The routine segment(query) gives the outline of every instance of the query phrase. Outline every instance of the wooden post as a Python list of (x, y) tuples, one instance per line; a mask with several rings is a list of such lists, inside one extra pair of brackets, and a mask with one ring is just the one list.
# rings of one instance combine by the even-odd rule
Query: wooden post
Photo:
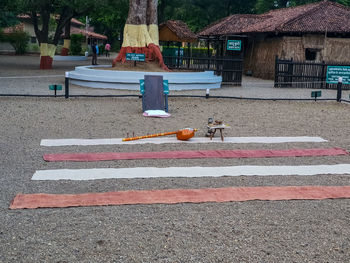
[(292, 87), (293, 77), (293, 59), (292, 57), (290, 61), (291, 63), (289, 64), (288, 71), (289, 77), (290, 87)]
[(320, 88), (323, 89), (323, 83), (326, 78), (325, 74), (325, 70), (326, 66), (324, 61), (322, 61), (322, 66), (321, 77), (321, 81)]
[(337, 85), (337, 102), (340, 102), (341, 101), (342, 93), (342, 77), (339, 77)]
[(276, 55), (275, 60), (275, 75), (274, 86), (275, 88), (278, 87), (279, 83), (278, 85), (278, 60), (279, 62), (278, 57), (278, 55)]
[(188, 55), (187, 67), (189, 70), (190, 66), (190, 61), (191, 55), (190, 57), (191, 52), (190, 54), (191, 49), (190, 51), (191, 46), (189, 41), (187, 44), (188, 52), (187, 57)]
[(65, 97), (66, 99), (69, 98), (69, 72), (65, 72)]
[(178, 49), (177, 64), (177, 68), (179, 68), (180, 60), (180, 42), (178, 42)]
[(255, 40), (253, 37), (253, 40), (251, 50), (249, 62), (249, 67), (252, 71), (253, 73), (252, 64), (252, 59), (254, 50), (254, 46)]
[(207, 46), (207, 51), (208, 65), (207, 64), (208, 71), (210, 68), (210, 58), (209, 60), (210, 52), (210, 41), (208, 37)]

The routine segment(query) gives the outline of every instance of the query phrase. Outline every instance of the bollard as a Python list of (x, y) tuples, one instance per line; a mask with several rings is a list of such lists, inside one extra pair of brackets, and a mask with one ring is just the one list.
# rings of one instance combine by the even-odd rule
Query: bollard
[(337, 91), (337, 102), (340, 102), (341, 101), (342, 93), (342, 77), (340, 77), (338, 78)]
[(66, 99), (69, 98), (69, 72), (65, 72), (65, 97)]
[(52, 84), (53, 85), (49, 85), (49, 90), (53, 90), (54, 92), (54, 96), (57, 97), (57, 92), (58, 90), (62, 90), (62, 85)]
[(206, 99), (210, 98), (209, 97), (209, 89), (206, 89)]

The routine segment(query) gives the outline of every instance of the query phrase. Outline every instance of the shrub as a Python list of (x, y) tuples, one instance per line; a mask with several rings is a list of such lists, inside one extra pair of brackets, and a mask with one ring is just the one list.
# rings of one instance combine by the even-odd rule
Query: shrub
[(60, 55), (63, 47), (62, 45), (57, 45), (55, 53), (56, 55)]
[(25, 53), (28, 46), (28, 42), (30, 38), (29, 34), (23, 31), (19, 30), (15, 30), (15, 31), (5, 35), (5, 41), (9, 42), (14, 48), (16, 54), (23, 54)]
[(85, 56), (85, 52), (88, 52), (89, 55), (91, 52), (91, 48), (88, 44), (88, 46), (84, 45), (82, 47), (82, 52)]
[(113, 42), (113, 44), (111, 44), (111, 52), (119, 52), (121, 47), (121, 41), (117, 41)]
[(70, 51), (71, 55), (81, 55), (82, 49), (82, 43), (85, 38), (82, 34), (72, 34), (71, 37), (71, 42)]
[(31, 52), (40, 53), (40, 49), (39, 45), (35, 43), (36, 44), (30, 44), (28, 48), (29, 51)]
[(99, 55), (100, 55), (104, 54), (105, 50), (105, 46), (103, 45), (99, 45)]
[(5, 40), (5, 36), (3, 32), (2, 28), (0, 28), (0, 42), (4, 42)]
[[(188, 49), (186, 46), (185, 48), (185, 52), (186, 56), (190, 56), (191, 52), (193, 57), (207, 57), (208, 55), (208, 49), (206, 48), (196, 48)], [(209, 48), (209, 56), (212, 56), (213, 52), (213, 48)]]
[[(192, 57), (206, 57), (208, 56), (208, 52), (207, 48), (193, 48), (193, 47), (189, 49), (188, 47), (181, 47), (180, 50), (180, 54), (182, 53), (184, 57), (190, 56), (192, 53)], [(162, 52), (163, 56), (175, 56), (175, 54), (177, 54), (178, 47), (174, 46), (168, 46), (170, 47), (163, 46), (163, 50)], [(209, 51), (210, 56), (211, 56), (213, 52), (213, 48), (210, 48)]]

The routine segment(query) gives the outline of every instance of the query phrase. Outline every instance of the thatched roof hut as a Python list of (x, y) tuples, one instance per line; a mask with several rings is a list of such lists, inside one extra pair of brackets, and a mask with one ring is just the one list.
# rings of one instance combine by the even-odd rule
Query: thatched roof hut
[(266, 33), (272, 33), (276, 34), (283, 33), (326, 33), (350, 34), (350, 8), (347, 7), (340, 4), (328, 1), (322, 1), (315, 3), (299, 6), (274, 10), (268, 12), (260, 15), (249, 15), (235, 14), (215, 22), (204, 29), (198, 34), (199, 36), (222, 35), (247, 34)]
[(159, 27), (159, 40), (162, 41), (186, 42), (196, 42), (197, 40), (197, 35), (192, 32), (188, 27), (187, 24), (182, 21), (178, 20), (169, 20), (164, 23), (162, 23)]
[(340, 4), (328, 1), (322, 1), (300, 6), (272, 10), (263, 14), (258, 15), (252, 14), (235, 14), (222, 19), (208, 26), (198, 33), (199, 37), (214, 41), (218, 39), (224, 42), (230, 39), (239, 39), (239, 37), (246, 37), (242, 43), (244, 55), (244, 72), (253, 72), (253, 76), (272, 79), (274, 76), (274, 69), (276, 56), (285, 59), (289, 59), (293, 58), (296, 61), (304, 61), (346, 63), (350, 63), (350, 8)]

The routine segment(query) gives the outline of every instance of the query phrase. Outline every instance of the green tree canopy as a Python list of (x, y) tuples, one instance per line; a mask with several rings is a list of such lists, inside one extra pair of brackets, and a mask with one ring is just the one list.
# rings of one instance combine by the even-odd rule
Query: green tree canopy
[(169, 0), (160, 0), (159, 7), (159, 21), (162, 22), (170, 19), (181, 20), (187, 23), (190, 28), (195, 32), (199, 30), (213, 22), (224, 17), (237, 13), (250, 13), (254, 12), (254, 6), (256, 0), (225, 0), (218, 1), (206, 0), (179, 0), (175, 1)]
[[(274, 9), (283, 8), (292, 6), (296, 6), (317, 2), (324, 1), (322, 0), (256, 0), (255, 9), (256, 12), (260, 14), (268, 11)], [(346, 6), (350, 6), (350, 0), (328, 0), (332, 2), (337, 2)]]
[(0, 28), (4, 28), (15, 25), (19, 22), (14, 13), (8, 11), (0, 10)]
[(17, 10), (12, 10), (12, 13), (10, 10), (10, 1), (8, 0), (2, 0), (2, 2), (0, 6), (0, 28), (4, 28), (15, 25), (19, 22), (16, 17)]
[(122, 38), (122, 34), (126, 19), (127, 18), (129, 5), (128, 4), (128, 0), (108, 0), (106, 4), (95, 9), (96, 10), (91, 10), (87, 14), (91, 20), (91, 25), (93, 25), (96, 32), (106, 35), (111, 42), (114, 42), (117, 38)]
[[(14, 10), (18, 13), (25, 14), (29, 16), (34, 27), (34, 30), (39, 43), (48, 43), (50, 42), (56, 46), (61, 36), (65, 25), (74, 17), (82, 15), (95, 8), (104, 4), (106, 0), (13, 0), (9, 3), (8, 7), (10, 11)], [(49, 31), (50, 19), (53, 15), (56, 19), (57, 17), (55, 31), (52, 39), (49, 39)]]

